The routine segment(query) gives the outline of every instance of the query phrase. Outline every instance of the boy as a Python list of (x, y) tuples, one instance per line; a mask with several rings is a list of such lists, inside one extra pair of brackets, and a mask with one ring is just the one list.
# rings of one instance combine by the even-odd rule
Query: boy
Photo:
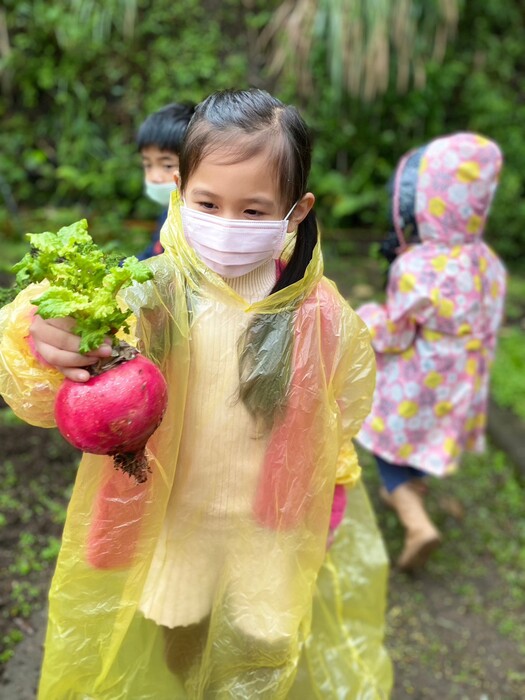
[(162, 253), (163, 249), (160, 243), (160, 231), (166, 219), (171, 194), (176, 188), (173, 175), (179, 170), (179, 155), (186, 130), (194, 111), (194, 104), (172, 103), (149, 115), (139, 128), (137, 135), (137, 145), (142, 158), (146, 196), (162, 206), (164, 210), (159, 218), (149, 246), (137, 257), (142, 260)]

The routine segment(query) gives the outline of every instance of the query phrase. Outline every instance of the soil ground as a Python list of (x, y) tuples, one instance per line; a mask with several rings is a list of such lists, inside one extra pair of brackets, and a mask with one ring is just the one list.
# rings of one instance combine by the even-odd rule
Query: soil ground
[[(432, 484), (429, 500), (429, 511), (444, 535), (444, 543), (424, 572), (411, 578), (392, 569), (387, 624), (387, 643), (395, 665), (396, 680), (393, 700), (523, 700), (525, 696), (525, 546), (524, 485), (518, 470), (505, 454), (491, 445), (485, 455), (466, 458), (463, 469), (453, 478)], [(25, 700), (34, 697), (34, 686), (40, 662), (46, 596), (79, 454), (54, 431), (30, 427), (14, 419), (10, 411), (3, 407), (0, 411), (0, 671), (0, 696), (5, 700)], [(362, 454), (366, 482), (390, 553), (394, 561), (402, 545), (402, 532), (393, 513), (382, 507), (377, 496), (377, 475), (368, 455)], [(370, 293), (370, 275), (375, 273), (364, 265), (358, 276), (349, 282), (338, 272), (355, 304)]]
[(24, 636), (33, 634), (30, 620), (33, 613), (45, 604), (51, 571), (58, 551), (67, 502), (74, 479), (79, 453), (65, 442), (56, 430), (46, 430), (30, 426), (16, 420), (3, 404), (0, 413), (0, 441), (1, 449), (0, 472), (1, 487), (0, 494), (0, 679), (4, 668), (4, 663), (9, 660), (16, 643)]

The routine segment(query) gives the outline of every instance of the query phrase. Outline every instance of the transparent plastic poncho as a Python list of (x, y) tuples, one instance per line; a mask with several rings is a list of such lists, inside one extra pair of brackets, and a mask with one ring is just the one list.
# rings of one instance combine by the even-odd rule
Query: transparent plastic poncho
[[(370, 700), (389, 697), (392, 682), (391, 665), (383, 644), (387, 570), (386, 554), (362, 483), (352, 441), (370, 407), (374, 383), (374, 361), (366, 328), (322, 274), (322, 258), (318, 245), (303, 280), (250, 306), (198, 259), (185, 241), (180, 221), (178, 196), (174, 195), (161, 239), (166, 253), (149, 261), (155, 279), (127, 290), (123, 300), (134, 312), (134, 341), (162, 370), (170, 387), (167, 414), (146, 447), (151, 472), (143, 485), (115, 470), (109, 457), (86, 454), (81, 460), (68, 511), (59, 557), (49, 596), (49, 618), (39, 696), (40, 700), (307, 699)], [(33, 300), (40, 290), (32, 286), (0, 312), (0, 389), (18, 416), (35, 425), (53, 427), (53, 398), (63, 377), (34, 358), (27, 340)], [(287, 377), (284, 402), (270, 419), (257, 420), (208, 365), (210, 328), (250, 328), (254, 319), (273, 321), (258, 342), (256, 361), (249, 366), (256, 384), (265, 372)], [(347, 484), (348, 500), (345, 517), (327, 548), (334, 484)], [(221, 348), (224, 367), (238, 367), (239, 343)], [(230, 439), (248, 425), (250, 434), (242, 449)], [(202, 387), (211, 387), (204, 402)]]

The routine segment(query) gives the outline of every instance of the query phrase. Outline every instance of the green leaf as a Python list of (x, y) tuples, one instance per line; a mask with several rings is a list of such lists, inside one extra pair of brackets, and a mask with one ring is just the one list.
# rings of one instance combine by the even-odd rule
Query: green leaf
[(115, 335), (119, 329), (127, 330), (126, 320), (131, 312), (120, 308), (116, 298), (119, 291), (134, 282), (143, 282), (152, 278), (153, 274), (147, 265), (132, 257), (115, 264), (115, 253), (106, 255), (93, 241), (88, 232), (87, 220), (83, 219), (64, 227), (57, 232), (31, 233), (27, 235), (32, 248), (13, 269), (18, 288), (47, 279), (51, 286), (39, 297), (31, 301), (37, 306), (39, 315), (46, 318), (72, 317), (76, 322), (74, 330), (81, 338), (81, 353), (100, 347), (107, 335)]
[(74, 318), (77, 316), (89, 306), (89, 299), (84, 295), (65, 288), (56, 287), (52, 287), (31, 302), (38, 307), (38, 314), (44, 319), (70, 316)]

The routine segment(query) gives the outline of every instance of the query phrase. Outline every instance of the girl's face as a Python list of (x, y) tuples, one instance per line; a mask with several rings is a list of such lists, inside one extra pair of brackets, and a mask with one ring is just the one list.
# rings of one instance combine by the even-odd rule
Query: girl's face
[[(183, 186), (184, 200), (187, 207), (223, 218), (267, 221), (283, 220), (288, 212), (277, 188), (277, 182), (272, 170), (268, 163), (268, 154), (263, 151), (244, 161), (231, 163), (231, 154), (228, 150), (218, 150), (203, 159)], [(288, 231), (294, 231), (314, 204), (314, 198), (311, 193), (306, 193), (297, 204), (289, 218)], [(174, 181), (181, 187), (177, 174)]]

